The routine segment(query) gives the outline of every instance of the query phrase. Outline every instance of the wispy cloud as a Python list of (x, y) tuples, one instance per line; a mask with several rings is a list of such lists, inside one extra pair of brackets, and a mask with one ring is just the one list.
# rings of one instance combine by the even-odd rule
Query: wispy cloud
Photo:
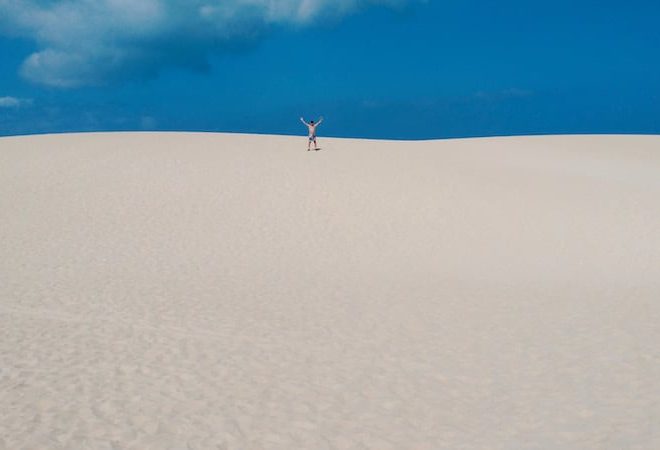
[(304, 27), (321, 16), (336, 19), (371, 5), (395, 7), (422, 0), (97, 0), (0, 0), (0, 33), (30, 38), (38, 44), (39, 50), (27, 57), (20, 69), (22, 75), (33, 82), (60, 87), (69, 87), (104, 84), (109, 82), (152, 77), (165, 67), (172, 66), (206, 69), (208, 54), (241, 42), (253, 42), (261, 38), (273, 28), (280, 26)]
[(9, 96), (0, 97), (0, 108), (17, 108), (31, 105), (34, 101), (31, 99), (18, 98)]

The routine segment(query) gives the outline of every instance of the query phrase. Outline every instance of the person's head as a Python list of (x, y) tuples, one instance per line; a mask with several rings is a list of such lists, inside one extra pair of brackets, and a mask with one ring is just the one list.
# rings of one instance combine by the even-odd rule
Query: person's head
[(312, 124), (314, 124), (314, 121), (312, 120), (309, 122)]

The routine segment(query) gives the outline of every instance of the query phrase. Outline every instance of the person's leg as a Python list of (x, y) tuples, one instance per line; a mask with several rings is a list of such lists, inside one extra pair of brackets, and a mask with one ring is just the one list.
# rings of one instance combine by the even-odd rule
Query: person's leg
[(310, 137), (309, 139), (308, 137), (308, 147), (307, 151), (310, 151), (311, 141)]
[(314, 142), (315, 150), (318, 150), (318, 147), (316, 138), (314, 138)]

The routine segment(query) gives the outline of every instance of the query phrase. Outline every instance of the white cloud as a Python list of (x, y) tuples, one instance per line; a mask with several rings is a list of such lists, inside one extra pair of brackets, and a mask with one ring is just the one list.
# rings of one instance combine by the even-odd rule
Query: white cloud
[(16, 108), (20, 107), (32, 105), (32, 99), (25, 99), (8, 96), (0, 97), (0, 108)]
[(37, 43), (39, 50), (26, 58), (20, 70), (23, 77), (38, 83), (62, 87), (103, 84), (117, 80), (150, 78), (165, 66), (178, 66), (200, 69), (206, 68), (206, 55), (238, 41), (254, 41), (276, 26), (305, 26), (317, 20), (335, 19), (370, 5), (377, 5), (394, 7), (423, 0), (0, 0), (0, 33), (28, 37)]

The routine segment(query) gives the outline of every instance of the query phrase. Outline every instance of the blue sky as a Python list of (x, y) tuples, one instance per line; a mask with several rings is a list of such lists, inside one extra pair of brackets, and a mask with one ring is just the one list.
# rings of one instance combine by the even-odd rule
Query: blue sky
[(572, 133), (660, 133), (660, 3), (651, 1), (555, 1), (551, 2), (460, 0), (437, 1), (393, 0), (103, 0), (91, 3), (81, 0), (0, 0), (0, 135), (107, 130), (188, 130), (304, 134), (297, 117), (326, 116), (321, 135), (355, 137), (413, 139), (499, 135)]

